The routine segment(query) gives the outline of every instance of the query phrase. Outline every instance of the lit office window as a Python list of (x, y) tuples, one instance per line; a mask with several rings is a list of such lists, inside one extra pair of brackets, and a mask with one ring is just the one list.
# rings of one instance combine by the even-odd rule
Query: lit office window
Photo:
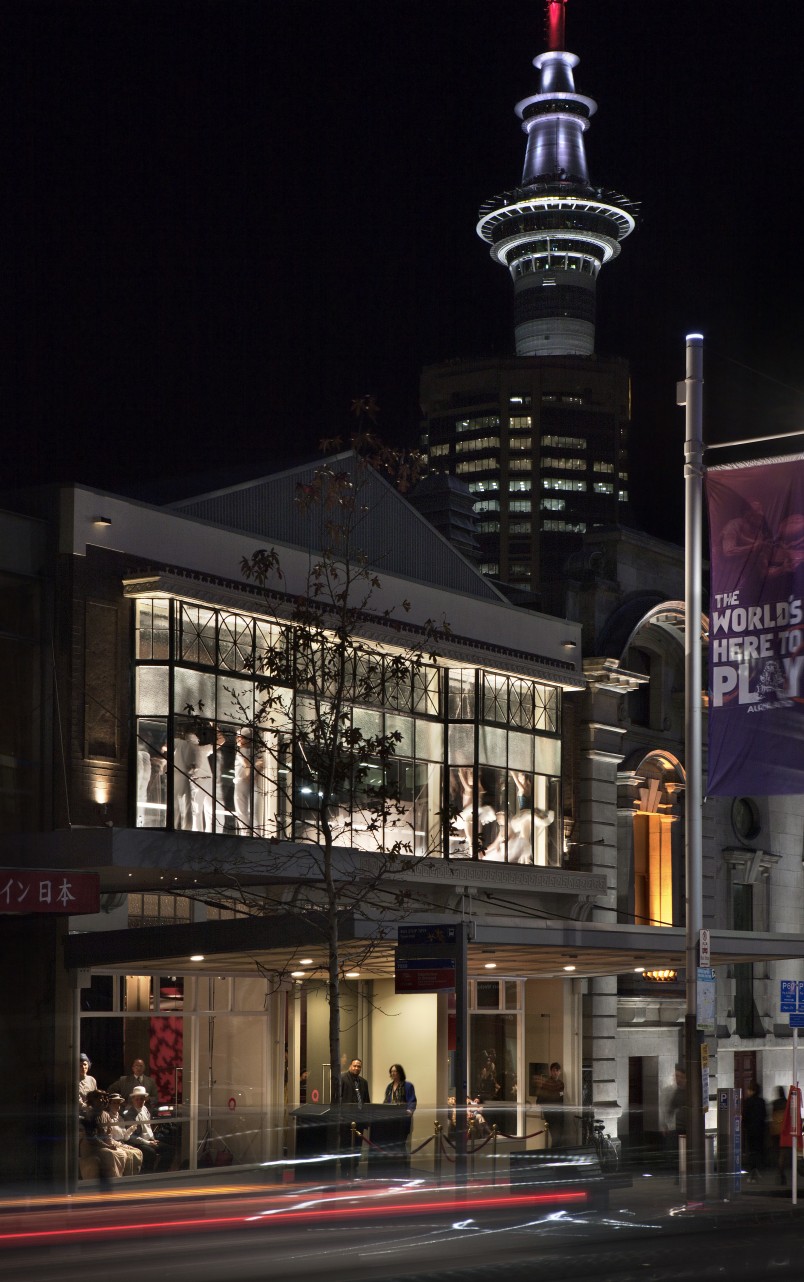
[(586, 492), (587, 488), (586, 481), (578, 479), (564, 478), (542, 477), (542, 487), (547, 490), (581, 492)]
[(586, 439), (559, 435), (549, 434), (541, 436), (541, 443), (542, 447), (558, 448), (580, 450), (585, 450), (587, 445)]

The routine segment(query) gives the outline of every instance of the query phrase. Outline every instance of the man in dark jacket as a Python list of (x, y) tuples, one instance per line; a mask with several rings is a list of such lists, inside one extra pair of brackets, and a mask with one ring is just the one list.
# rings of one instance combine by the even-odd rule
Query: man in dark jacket
[[(355, 1058), (340, 1079), (340, 1104), (345, 1113), (355, 1114), (365, 1104), (371, 1103), (368, 1082), (362, 1075), (362, 1060)], [(341, 1173), (355, 1177), (360, 1157), (361, 1139), (351, 1131), (351, 1121), (356, 1120), (360, 1131), (364, 1129), (356, 1115), (340, 1127)]]
[(145, 1062), (140, 1058), (135, 1058), (132, 1063), (130, 1074), (120, 1077), (108, 1087), (108, 1093), (118, 1093), (128, 1102), (134, 1087), (143, 1087), (149, 1098), (149, 1102), (152, 1109), (156, 1108), (158, 1104), (158, 1089), (155, 1080), (145, 1072)]

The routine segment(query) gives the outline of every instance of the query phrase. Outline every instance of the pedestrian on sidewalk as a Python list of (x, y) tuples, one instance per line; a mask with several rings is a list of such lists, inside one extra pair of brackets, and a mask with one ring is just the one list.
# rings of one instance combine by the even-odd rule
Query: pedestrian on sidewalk
[(746, 1165), (748, 1172), (748, 1183), (757, 1183), (760, 1178), (760, 1171), (764, 1168), (767, 1137), (767, 1109), (759, 1084), (753, 1080), (748, 1086), (743, 1104), (742, 1117), (746, 1151)]

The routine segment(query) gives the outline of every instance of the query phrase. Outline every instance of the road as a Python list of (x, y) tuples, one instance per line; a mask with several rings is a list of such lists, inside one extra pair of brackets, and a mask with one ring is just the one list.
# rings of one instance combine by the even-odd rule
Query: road
[(185, 1197), (179, 1202), (160, 1198), (102, 1207), (76, 1208), (67, 1213), (28, 1206), (23, 1215), (8, 1209), (0, 1218), (0, 1278), (13, 1282), (253, 1282), (274, 1279), (290, 1282), (374, 1282), (565, 1282), (636, 1282), (706, 1282), (710, 1278), (741, 1282), (760, 1277), (801, 1279), (802, 1220), (793, 1215), (753, 1216), (733, 1209), (725, 1220), (717, 1214), (689, 1219), (612, 1206), (606, 1213), (581, 1206), (566, 1208), (516, 1202), (512, 1199), (470, 1196), (469, 1205), (459, 1205), (460, 1197), (436, 1206), (428, 1193), (426, 1207), (375, 1191), (351, 1195), (329, 1189), (294, 1198), (291, 1215), (287, 1198), (264, 1190), (228, 1196)]

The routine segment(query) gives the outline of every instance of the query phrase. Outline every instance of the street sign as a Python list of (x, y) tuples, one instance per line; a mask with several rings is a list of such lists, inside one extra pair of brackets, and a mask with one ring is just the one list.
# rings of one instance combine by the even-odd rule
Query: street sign
[(453, 924), (435, 924), (425, 925), (399, 926), (397, 940), (399, 948), (424, 945), (455, 946), (457, 942), (457, 926)]
[(792, 980), (780, 980), (780, 1005), (781, 1013), (795, 1013), (798, 1008), (798, 1004), (797, 1000), (798, 996), (798, 981)]
[(804, 1012), (798, 1013), (789, 1015), (789, 1026), (792, 1028), (804, 1028)]
[(0, 869), (0, 914), (61, 914), (68, 915), (91, 914), (100, 912), (100, 879), (98, 873), (81, 873), (45, 870)]
[(716, 986), (714, 968), (699, 966), (696, 974), (697, 1002), (697, 1029), (710, 1033), (714, 1033), (716, 1029)]
[(456, 989), (456, 963), (454, 958), (445, 957), (429, 958), (418, 957), (412, 958), (397, 955), (395, 973), (395, 993), (435, 992)]
[(699, 933), (699, 963), (700, 967), (709, 967), (711, 961), (710, 938), (710, 931), (707, 929), (701, 929)]
[(700, 1046), (701, 1064), (702, 1092), (702, 1108), (705, 1112), (709, 1106), (709, 1093), (710, 1089), (709, 1072), (709, 1050), (708, 1045), (704, 1042)]

